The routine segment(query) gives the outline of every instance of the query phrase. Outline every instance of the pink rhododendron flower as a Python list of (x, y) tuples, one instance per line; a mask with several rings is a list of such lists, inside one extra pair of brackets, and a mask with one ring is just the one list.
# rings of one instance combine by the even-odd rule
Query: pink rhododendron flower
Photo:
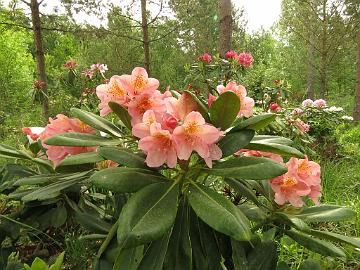
[(67, 60), (63, 66), (64, 68), (69, 69), (69, 70), (74, 69), (78, 66), (75, 60), (68, 60), (68, 62)]
[(22, 127), (22, 132), (29, 138), (33, 141), (37, 141), (38, 140), (40, 135), (32, 132), (32, 130), (28, 127), (24, 127), (23, 129)]
[(144, 151), (147, 155), (145, 162), (150, 167), (158, 167), (166, 163), (170, 168), (174, 168), (176, 166), (177, 160), (176, 150), (174, 141), (172, 140), (172, 136), (168, 130), (162, 130), (160, 123), (152, 123), (150, 126), (150, 136), (143, 137), (139, 142), (139, 148)]
[(293, 115), (301, 115), (303, 112), (303, 110), (299, 108), (295, 108), (292, 112)]
[(303, 107), (309, 107), (313, 106), (313, 102), (314, 104), (313, 100), (309, 99), (307, 99), (303, 101), (302, 104)]
[(238, 55), (236, 58), (239, 64), (245, 67), (249, 67), (251, 66), (253, 62), (253, 58), (251, 54), (249, 53), (243, 52), (239, 54)]
[(161, 126), (162, 128), (171, 132), (178, 126), (178, 119), (173, 116), (173, 115), (169, 113), (165, 113), (162, 115)]
[(244, 86), (240, 85), (238, 85), (234, 82), (229, 82), (226, 86), (226, 87), (222, 85), (217, 86), (217, 91), (221, 94), (227, 91), (231, 91), (233, 92), (239, 97), (240, 101), (240, 109), (238, 115), (239, 117), (246, 116), (244, 117), (249, 117), (253, 115), (253, 108), (255, 104), (254, 100), (251, 98), (246, 96), (247, 92)]
[(209, 63), (210, 62), (212, 61), (212, 56), (210, 54), (206, 53), (202, 54), (204, 55), (199, 56), (199, 60), (205, 62)]
[(293, 120), (289, 120), (290, 124), (291, 124), (298, 128), (299, 129), (301, 133), (307, 133), (310, 129), (310, 125), (304, 122), (300, 119), (297, 119)]
[(217, 98), (217, 97), (211, 94), (209, 94), (208, 97), (208, 107), (210, 108), (212, 104)]
[(269, 152), (258, 151), (256, 150), (242, 149), (235, 153), (235, 155), (239, 155), (243, 154), (245, 156), (263, 157), (269, 158), (280, 163), (283, 163), (283, 159), (280, 155)]
[(225, 55), (225, 56), (227, 59), (236, 58), (237, 57), (237, 53), (233, 50), (229, 50), (231, 51), (227, 51)]
[(142, 94), (146, 94), (144, 93), (150, 94), (154, 93), (158, 88), (159, 86), (159, 82), (158, 80), (153, 78), (149, 78), (147, 72), (144, 68), (139, 67), (135, 67), (132, 72), (131, 75), (124, 75), (120, 76), (121, 81), (124, 86), (124, 87), (131, 97), (138, 96), (136, 95)]
[(162, 115), (166, 110), (166, 106), (163, 97), (163, 95), (157, 90), (151, 94), (147, 93), (135, 96), (128, 104), (128, 112), (132, 118), (131, 122), (133, 126), (134, 125), (140, 122), (141, 122), (142, 117), (147, 110), (153, 110), (159, 122), (160, 120)]
[(211, 144), (209, 147), (209, 152), (210, 154), (208, 158), (204, 158), (205, 162), (209, 168), (212, 168), (212, 161), (221, 159), (222, 155), (222, 152), (218, 145), (214, 144)]
[(82, 147), (60, 146), (56, 146), (46, 145), (44, 142), (46, 139), (56, 135), (72, 132), (87, 133), (92, 134), (96, 133), (96, 130), (77, 119), (73, 119), (61, 114), (58, 114), (55, 119), (50, 118), (49, 123), (45, 128), (45, 130), (40, 134), (40, 138), (42, 141), (43, 147), (47, 149), (46, 152), (49, 160), (53, 161), (54, 165), (57, 166), (62, 159), (69, 155), (74, 155), (79, 154), (84, 152), (88, 152), (95, 151), (97, 147)]
[(280, 205), (282, 205), (288, 202), (297, 207), (301, 207), (303, 204), (302, 196), (308, 196), (315, 204), (319, 204), (318, 199), (321, 195), (320, 176), (320, 166), (316, 163), (308, 160), (307, 158), (303, 159), (291, 158), (286, 164), (288, 171), (287, 173), (281, 176), (275, 178), (270, 181), (271, 186), (275, 193), (275, 202)]
[(313, 104), (314, 106), (318, 108), (322, 108), (326, 106), (326, 101), (322, 99), (318, 99), (314, 101)]
[(139, 138), (143, 138), (147, 136), (150, 136), (150, 128), (151, 124), (156, 123), (156, 119), (154, 111), (150, 110), (147, 110), (144, 114), (142, 118), (142, 122), (134, 125), (132, 129), (132, 134), (137, 137)]
[(176, 127), (173, 133), (173, 136), (176, 143), (177, 154), (180, 159), (184, 160), (188, 160), (192, 152), (192, 151), (196, 151), (201, 157), (205, 159), (212, 158), (210, 154), (210, 149), (211, 145), (216, 143), (223, 134), (222, 132), (213, 126), (206, 124), (204, 119), (199, 112), (191, 112), (185, 117), (183, 125)]
[(127, 100), (127, 93), (121, 82), (120, 78), (121, 77), (116, 75), (111, 77), (109, 83), (105, 84), (102, 84), (96, 87), (96, 93), (101, 102), (99, 105), (100, 110), (100, 114), (101, 116), (105, 116), (112, 111), (108, 105), (109, 101), (115, 102), (121, 105), (122, 105), (126, 104)]
[(190, 94), (185, 92), (177, 99), (173, 97), (172, 97), (165, 99), (166, 106), (167, 112), (171, 114), (176, 118), (179, 120), (183, 120), (190, 112), (199, 110), (198, 109), (198, 105), (191, 96)]

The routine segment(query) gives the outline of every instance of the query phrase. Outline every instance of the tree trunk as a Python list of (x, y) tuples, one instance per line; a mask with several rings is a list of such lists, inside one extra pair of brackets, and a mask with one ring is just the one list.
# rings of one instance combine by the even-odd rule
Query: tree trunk
[(323, 55), (321, 57), (320, 75), (320, 97), (321, 99), (325, 99), (326, 89), (327, 72), (326, 59), (327, 57)]
[(148, 26), (147, 17), (146, 0), (141, 0), (141, 5), (142, 25), (143, 38), (144, 56), (144, 66), (150, 76), (150, 54), (149, 41)]
[(358, 48), (357, 49), (357, 54), (356, 73), (356, 77), (355, 96), (355, 103), (353, 115), (355, 121), (360, 122), (360, 30), (358, 30), (358, 35), (357, 40), (358, 38), (357, 44)]
[(315, 49), (312, 42), (313, 42), (313, 34), (312, 32), (310, 39), (310, 41), (308, 45), (308, 53), (307, 76), (307, 88), (306, 95), (308, 99), (314, 99), (315, 95), (314, 85), (315, 81), (315, 67), (313, 62), (312, 62), (314, 58), (314, 49)]
[(321, 99), (325, 99), (326, 90), (327, 70), (327, 41), (327, 34), (328, 36), (327, 30), (328, 26), (327, 17), (327, 9), (326, 11), (327, 0), (323, 0), (322, 4), (322, 13), (323, 17), (322, 24), (322, 34), (320, 62), (320, 97)]
[(43, 114), (47, 122), (49, 115), (49, 109), (48, 96), (46, 80), (45, 58), (44, 53), (42, 41), (41, 24), (39, 12), (39, 3), (35, 0), (31, 0), (30, 6), (31, 10), (32, 22), (32, 26), (33, 30), (35, 47), (36, 51), (36, 57), (37, 67), (38, 79), (44, 83), (41, 89), (42, 92)]
[(226, 52), (230, 50), (231, 48), (232, 26), (232, 9), (231, 0), (219, 0), (219, 7), (220, 23), (219, 27), (220, 31), (219, 35), (219, 46), (220, 56), (225, 57)]

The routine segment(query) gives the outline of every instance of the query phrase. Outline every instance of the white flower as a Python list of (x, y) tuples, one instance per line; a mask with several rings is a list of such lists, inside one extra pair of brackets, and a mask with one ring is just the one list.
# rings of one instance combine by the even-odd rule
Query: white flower
[(303, 107), (309, 107), (313, 106), (313, 102), (314, 104), (313, 100), (309, 99), (307, 99), (303, 101), (302, 104)]
[(348, 121), (353, 121), (353, 117), (352, 116), (348, 116), (346, 115), (341, 117), (343, 118), (341, 119)]
[(332, 106), (328, 108), (323, 109), (325, 110), (323, 111), (330, 112), (339, 112), (345, 110), (341, 107)]

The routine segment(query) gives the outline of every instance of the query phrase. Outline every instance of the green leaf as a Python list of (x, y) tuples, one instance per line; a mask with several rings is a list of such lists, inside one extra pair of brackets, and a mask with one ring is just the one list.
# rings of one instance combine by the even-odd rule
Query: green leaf
[(262, 241), (255, 245), (255, 246), (248, 255), (247, 259), (248, 259), (249, 264), (248, 265), (249, 269), (254, 270), (271, 270), (276, 269), (277, 261), (277, 249), (276, 245), (274, 241)]
[(251, 233), (248, 220), (242, 212), (233, 204), (222, 195), (209, 188), (202, 185), (191, 184), (189, 187), (189, 194), (188, 196), (190, 205), (198, 216), (211, 227), (218, 231), (230, 236), (237, 240), (248, 241), (251, 237)]
[(120, 141), (106, 138), (91, 134), (83, 133), (66, 133), (64, 134), (56, 135), (45, 140), (46, 145), (63, 146), (76, 146), (81, 147), (102, 146), (116, 145), (120, 144)]
[(193, 102), (195, 102), (197, 105), (197, 109), (201, 114), (204, 118), (206, 122), (210, 122), (209, 114), (208, 112), (208, 108), (199, 100), (195, 94), (187, 90), (184, 90), (184, 93), (189, 94), (189, 98), (191, 98)]
[(255, 131), (257, 131), (265, 127), (275, 120), (276, 116), (275, 114), (269, 113), (265, 113), (265, 114), (253, 116), (253, 117), (244, 120), (241, 118), (237, 119), (234, 124), (234, 128), (232, 128), (230, 132), (235, 132), (246, 128), (247, 129), (251, 129)]
[(126, 109), (122, 107), (122, 106), (115, 102), (109, 102), (108, 105), (111, 109), (119, 118), (125, 126), (126, 127), (130, 130), (132, 129), (131, 121), (131, 117)]
[(162, 270), (163, 268), (164, 261), (168, 246), (170, 237), (170, 230), (169, 232), (165, 234), (158, 240), (152, 242), (147, 249), (143, 257), (137, 270), (149, 270), (147, 269), (156, 270)]
[(132, 196), (124, 207), (119, 218), (119, 225), (117, 235), (118, 242), (123, 247), (131, 247), (147, 243), (161, 237), (173, 224), (176, 216), (179, 188), (178, 184), (170, 183), (155, 183), (145, 187)]
[(232, 253), (232, 258), (234, 266), (234, 270), (249, 270), (248, 266), (248, 262), (246, 257), (246, 253), (242, 242), (231, 239)]
[(275, 212), (274, 215), (275, 218), (288, 225), (294, 227), (299, 230), (306, 230), (308, 227), (306, 223), (301, 219), (297, 217), (286, 213), (280, 212)]
[(281, 261), (279, 262), (278, 262), (276, 270), (291, 270), (291, 269), (287, 264), (285, 261)]
[(230, 91), (227, 91), (220, 95), (212, 104), (210, 108), (210, 117), (211, 121), (215, 126), (225, 130), (231, 126), (237, 115), (240, 109), (240, 100), (236, 94)]
[(76, 221), (88, 230), (92, 232), (99, 233), (106, 233), (106, 234), (110, 231), (111, 227), (111, 225), (98, 217), (98, 216), (94, 214), (79, 212), (75, 212), (75, 217)]
[(96, 129), (115, 136), (120, 137), (122, 136), (122, 131), (116, 126), (111, 122), (104, 118), (90, 112), (85, 111), (77, 108), (73, 108), (70, 110), (72, 114), (83, 122)]
[(120, 167), (110, 168), (98, 171), (90, 178), (91, 183), (96, 187), (115, 192), (126, 193), (130, 193), (135, 192), (151, 184), (155, 183), (164, 182), (168, 180), (162, 176), (156, 174), (152, 171), (147, 170), (143, 169), (130, 168)]
[(255, 204), (259, 206), (263, 206), (263, 204), (259, 202), (259, 201), (256, 195), (252, 189), (247, 185), (245, 184), (246, 182), (246, 180), (244, 184), (241, 180), (236, 180), (232, 178), (225, 178), (225, 182), (231, 187), (239, 194), (246, 197), (248, 199), (255, 203)]
[(31, 270), (48, 270), (48, 267), (46, 263), (41, 259), (37, 257), (36, 257), (31, 266)]
[(112, 147), (100, 147), (99, 152), (99, 154), (105, 158), (105, 159), (114, 161), (121, 165), (124, 165), (128, 167), (137, 168), (148, 168), (145, 163), (145, 159), (137, 154), (134, 153), (129, 150), (124, 148)]
[(268, 216), (267, 216), (265, 212), (258, 207), (254, 205), (246, 204), (242, 204), (238, 206), (238, 207), (248, 219), (259, 223), (262, 222), (264, 222)]
[(340, 257), (346, 257), (346, 256), (343, 250), (328, 242), (323, 241), (309, 236), (293, 229), (289, 230), (286, 230), (285, 233), (301, 245), (310, 250), (323, 255), (325, 256)]
[(70, 180), (82, 178), (86, 177), (90, 174), (90, 170), (85, 172), (76, 173), (70, 174), (48, 174), (38, 175), (22, 178), (18, 180), (14, 183), (14, 186), (31, 185), (42, 185), (46, 184), (60, 181), (65, 180)]
[(136, 246), (138, 247), (134, 247), (120, 250), (119, 253), (116, 258), (113, 268), (113, 270), (121, 269), (132, 270), (137, 270), (143, 254), (143, 246)]
[(250, 180), (264, 180), (273, 178), (281, 175), (287, 172), (287, 169), (279, 163), (270, 159), (266, 158), (252, 157), (245, 157), (238, 157), (222, 162), (217, 163), (212, 169), (203, 168), (210, 174), (213, 175), (228, 177), (231, 177)]
[(0, 144), (0, 156), (7, 158), (25, 159), (30, 160), (32, 159), (31, 155), (30, 155), (25, 152), (19, 150), (13, 147), (2, 144)]
[(105, 160), (104, 159), (98, 152), (84, 152), (86, 153), (82, 153), (75, 155), (68, 156), (63, 159), (58, 166), (77, 165), (83, 164), (94, 163), (101, 161)]
[(61, 270), (61, 268), (63, 261), (65, 253), (66, 252), (62, 252), (57, 258), (55, 262), (52, 266), (50, 266), (49, 270)]
[(348, 220), (353, 218), (356, 216), (356, 212), (349, 208), (343, 207), (344, 206), (330, 205), (322, 205), (320, 206), (315, 206), (306, 208), (302, 208), (304, 209), (299, 213), (295, 215), (299, 218), (300, 218), (306, 222), (328, 222), (332, 221), (334, 222)]
[(50, 185), (43, 187), (37, 189), (29, 194), (28, 194), (21, 198), (24, 202), (36, 200), (40, 200), (38, 201), (54, 198), (58, 196), (62, 190), (63, 190), (81, 182), (85, 178), (81, 178), (79, 179), (65, 180), (50, 184)]
[(51, 210), (51, 214), (50, 223), (52, 227), (58, 228), (62, 226), (66, 221), (68, 216), (67, 213), (66, 207), (62, 204), (57, 207)]
[(254, 136), (255, 132), (252, 130), (244, 130), (236, 132), (226, 134), (226, 136), (221, 139), (218, 144), (222, 151), (223, 157), (225, 157), (233, 154), (241, 149), (246, 147)]
[(298, 269), (299, 270), (321, 270), (321, 265), (319, 261), (309, 258), (301, 263)]
[(261, 141), (266, 141), (270, 143), (280, 144), (287, 145), (292, 145), (293, 143), (293, 141), (287, 138), (279, 136), (267, 135), (255, 135), (252, 141), (254, 142)]
[(180, 270), (187, 269), (191, 269), (192, 265), (192, 252), (189, 233), (189, 225), (190, 227), (189, 218), (189, 209), (186, 201), (183, 199), (180, 204), (175, 222), (173, 227), (169, 244), (166, 256), (164, 267), (166, 269)]
[(360, 240), (359, 238), (351, 237), (335, 233), (331, 232), (324, 231), (320, 231), (311, 229), (312, 230), (306, 230), (305, 232), (312, 235), (322, 239), (327, 239), (335, 242), (339, 242), (351, 245), (355, 247), (360, 248)]
[(273, 142), (272, 140), (265, 139), (263, 140), (254, 140), (250, 142), (247, 146), (248, 149), (262, 151), (266, 152), (270, 152), (281, 155), (289, 156), (293, 156), (301, 158), (305, 157), (303, 156), (305, 155), (298, 150), (297, 149), (290, 146), (278, 143)]

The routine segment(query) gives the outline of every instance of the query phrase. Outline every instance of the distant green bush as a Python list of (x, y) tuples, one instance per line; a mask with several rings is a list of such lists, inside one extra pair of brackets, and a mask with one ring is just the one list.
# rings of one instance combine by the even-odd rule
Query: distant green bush
[(342, 125), (337, 128), (336, 133), (341, 148), (344, 153), (345, 154), (355, 158), (360, 159), (360, 124), (359, 124), (352, 126), (346, 125)]

